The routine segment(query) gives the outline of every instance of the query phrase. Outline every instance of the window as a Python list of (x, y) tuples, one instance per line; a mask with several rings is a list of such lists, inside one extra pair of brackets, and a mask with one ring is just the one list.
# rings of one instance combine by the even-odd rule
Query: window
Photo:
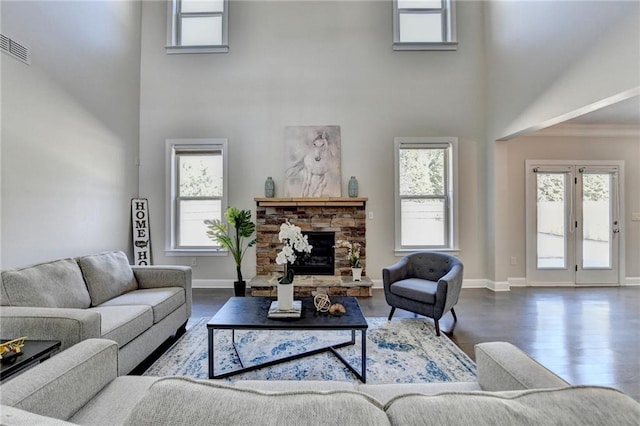
[(166, 248), (167, 254), (179, 255), (181, 253), (188, 255), (213, 253), (220, 250), (220, 246), (206, 235), (207, 228), (203, 221), (210, 219), (222, 219), (226, 209), (227, 155), (227, 139), (176, 139), (167, 141), (166, 161), (167, 172), (167, 203), (168, 207), (167, 222), (167, 241)]
[(167, 35), (167, 53), (205, 53), (228, 52), (228, 0), (168, 0), (167, 20), (168, 24)]
[(396, 233), (396, 251), (400, 254), (420, 249), (457, 250), (457, 184), (456, 173), (457, 151), (457, 138), (395, 138), (395, 167), (396, 217), (395, 221)]
[(394, 50), (455, 50), (457, 46), (455, 20), (455, 0), (393, 0), (394, 14), (393, 28), (394, 32)]

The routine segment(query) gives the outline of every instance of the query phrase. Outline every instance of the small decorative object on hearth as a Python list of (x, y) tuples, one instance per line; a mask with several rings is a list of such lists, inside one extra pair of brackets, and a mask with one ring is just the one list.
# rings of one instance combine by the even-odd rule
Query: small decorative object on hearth
[(346, 313), (346, 309), (342, 304), (338, 303), (331, 305), (329, 309), (329, 313), (332, 315), (338, 316), (342, 315)]
[(290, 265), (294, 263), (297, 257), (296, 253), (302, 253), (300, 252), (311, 253), (312, 247), (308, 242), (308, 237), (301, 234), (301, 228), (287, 221), (281, 225), (278, 238), (280, 242), (284, 243), (282, 250), (277, 254), (276, 263), (284, 265), (284, 275), (278, 279), (278, 305), (280, 310), (290, 310), (293, 306), (293, 291), (294, 272)]
[(320, 312), (328, 312), (330, 308), (331, 304), (331, 302), (329, 296), (325, 293), (319, 293), (314, 296), (314, 305), (317, 311)]
[(273, 198), (275, 195), (275, 184), (271, 176), (268, 176), (265, 182), (265, 197), (269, 198)]
[(337, 240), (337, 248), (348, 248), (347, 259), (351, 265), (352, 271), (352, 277), (353, 281), (361, 281), (362, 269), (362, 264), (360, 260), (360, 256), (361, 244), (356, 242), (357, 243), (351, 243), (347, 241), (343, 240)]
[(357, 197), (359, 188), (358, 182), (355, 176), (351, 176), (351, 177), (348, 184), (348, 193), (349, 197)]

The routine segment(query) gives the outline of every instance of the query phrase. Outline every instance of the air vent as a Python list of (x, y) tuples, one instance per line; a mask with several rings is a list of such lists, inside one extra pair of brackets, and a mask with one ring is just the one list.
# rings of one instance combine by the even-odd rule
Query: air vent
[(29, 53), (28, 48), (21, 44), (2, 34), (0, 34), (0, 42), (2, 51), (14, 57), (27, 64), (31, 63), (30, 62)]

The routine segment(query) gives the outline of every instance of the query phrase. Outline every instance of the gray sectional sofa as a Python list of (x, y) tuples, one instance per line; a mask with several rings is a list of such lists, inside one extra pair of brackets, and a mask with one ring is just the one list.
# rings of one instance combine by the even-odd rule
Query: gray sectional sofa
[(185, 326), (191, 314), (191, 268), (182, 266), (130, 266), (127, 256), (121, 250), (74, 258), (62, 259), (21, 268), (3, 271), (0, 275), (0, 335), (4, 338), (15, 338), (25, 336), (30, 339), (60, 340), (62, 351), (88, 338), (103, 338), (115, 341), (119, 348), (118, 374), (123, 375), (128, 373), (147, 357), (168, 338)]
[(89, 339), (0, 385), (1, 425), (45, 424), (58, 425), (78, 424), (95, 425), (301, 425), (492, 425), (638, 425), (640, 421), (640, 404), (617, 390), (601, 387), (571, 386), (512, 345), (504, 342), (483, 343), (476, 346), (478, 381), (466, 383), (400, 384), (364, 384), (324, 381), (244, 381), (230, 382), (139, 376), (118, 376), (118, 349), (115, 343), (102, 339)]

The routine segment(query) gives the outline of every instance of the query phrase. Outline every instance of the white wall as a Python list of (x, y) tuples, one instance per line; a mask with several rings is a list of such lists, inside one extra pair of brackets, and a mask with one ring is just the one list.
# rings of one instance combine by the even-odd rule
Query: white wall
[[(492, 1), (485, 3), (485, 17), (488, 72), (488, 122), (487, 140), (492, 141), (525, 133), (607, 98), (636, 89), (640, 86), (640, 37), (640, 3), (619, 1)], [(511, 236), (503, 225), (508, 221), (510, 204), (506, 188), (508, 152), (506, 143), (496, 143), (488, 146), (486, 164), (488, 173), (487, 212), (488, 243), (490, 255), (487, 260), (488, 278), (496, 282), (506, 282), (509, 272), (510, 251), (509, 244)]]
[(573, 161), (610, 160), (614, 161), (619, 160), (625, 161), (625, 193), (625, 221), (622, 226), (625, 231), (626, 277), (640, 277), (640, 264), (638, 260), (640, 253), (640, 222), (631, 222), (631, 213), (640, 211), (640, 192), (637, 187), (640, 180), (640, 144), (637, 136), (561, 136), (557, 135), (520, 137), (508, 142), (508, 194), (510, 215), (507, 224), (507, 232), (511, 237), (508, 243), (510, 255), (516, 257), (518, 265), (509, 266), (509, 277), (524, 278), (526, 274), (525, 262), (526, 242), (525, 201), (525, 160), (546, 160), (551, 159)]
[(130, 243), (130, 198), (137, 196), (138, 180), (135, 158), (138, 154), (140, 33), (141, 6), (139, 2), (93, 1), (89, 2), (41, 1), (2, 1), (2, 33), (29, 47), (31, 51), (31, 66), (25, 65), (2, 52), (2, 156), (1, 160), (2, 206), (1, 225), (2, 267), (7, 268), (60, 257), (85, 254), (110, 249), (128, 250)]
[[(482, 3), (465, 1), (458, 5), (458, 52), (393, 52), (392, 47), (392, 3), (377, 1), (266, 1), (230, 2), (230, 50), (228, 54), (206, 55), (165, 55), (166, 6), (159, 2), (143, 2), (141, 98), (141, 140), (140, 195), (149, 199), (154, 263), (171, 262), (190, 264), (190, 258), (166, 258), (163, 252), (165, 242), (164, 143), (166, 138), (193, 137), (221, 137), (229, 139), (230, 161), (230, 204), (255, 211), (254, 197), (263, 195), (266, 176), (274, 176), (277, 196), (283, 196), (283, 135), (285, 125), (341, 125), (342, 137), (342, 167), (343, 195), (350, 175), (359, 178), (361, 196), (368, 197), (367, 210), (375, 215), (367, 224), (367, 274), (375, 279), (381, 278), (381, 268), (398, 260), (393, 253), (393, 137), (398, 136), (460, 136), (460, 248), (467, 278), (484, 278), (485, 234), (480, 218), (484, 207), (482, 171), (484, 124), (484, 83)], [(232, 258), (200, 258), (193, 274), (196, 279), (230, 280), (235, 276)], [(250, 251), (242, 272), (247, 276), (255, 274), (255, 251)]]

